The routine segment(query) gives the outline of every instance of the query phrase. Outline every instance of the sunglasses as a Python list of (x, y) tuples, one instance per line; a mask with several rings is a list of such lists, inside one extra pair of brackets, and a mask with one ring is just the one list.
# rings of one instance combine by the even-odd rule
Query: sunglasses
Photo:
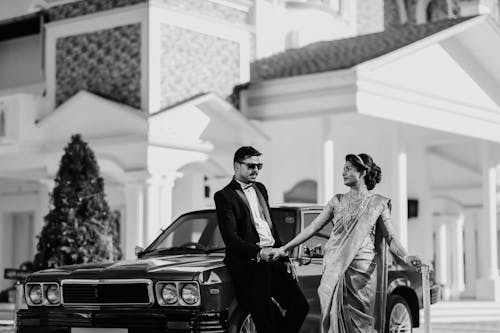
[(263, 164), (261, 163), (250, 163), (238, 161), (238, 163), (246, 165), (247, 168), (249, 169), (253, 169), (258, 168), (256, 169), (261, 170), (263, 166)]

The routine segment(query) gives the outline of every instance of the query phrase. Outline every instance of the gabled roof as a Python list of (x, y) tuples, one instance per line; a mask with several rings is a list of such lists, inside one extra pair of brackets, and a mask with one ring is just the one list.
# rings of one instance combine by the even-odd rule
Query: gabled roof
[(147, 131), (147, 115), (141, 111), (126, 105), (115, 102), (86, 91), (81, 90), (55, 110), (36, 121), (38, 127), (45, 137), (53, 141), (57, 141), (57, 139), (65, 140), (75, 133), (80, 133), (87, 137), (106, 137), (124, 135), (144, 135)]
[(236, 138), (250, 138), (267, 141), (269, 138), (266, 133), (253, 123), (244, 115), (236, 109), (233, 105), (214, 93), (200, 93), (150, 115), (149, 114), (150, 130), (150, 134), (153, 136), (172, 139), (176, 137), (180, 138), (186, 135), (202, 135), (204, 140), (214, 139), (219, 136), (223, 142), (225, 139)]
[(255, 61), (252, 65), (251, 81), (269, 80), (337, 70), (350, 68), (367, 61), (384, 55), (456, 25), (469, 20), (476, 16), (445, 20), (419, 25), (407, 25), (388, 29), (382, 32), (364, 35), (338, 40), (316, 42), (301, 48), (288, 50), (275, 55)]

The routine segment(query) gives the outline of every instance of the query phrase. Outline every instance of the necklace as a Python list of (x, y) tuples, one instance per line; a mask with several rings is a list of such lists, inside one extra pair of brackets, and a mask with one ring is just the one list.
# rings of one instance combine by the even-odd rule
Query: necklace
[(367, 202), (365, 199), (369, 197), (369, 192), (365, 195), (358, 198), (353, 198), (348, 192), (347, 197), (347, 212), (348, 214), (351, 218), (356, 215), (363, 209)]

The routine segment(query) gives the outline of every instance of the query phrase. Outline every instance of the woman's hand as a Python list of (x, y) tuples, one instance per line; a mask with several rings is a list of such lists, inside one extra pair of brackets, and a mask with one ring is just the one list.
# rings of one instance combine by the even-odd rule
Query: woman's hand
[(283, 249), (283, 247), (282, 247), (275, 249), (272, 253), (272, 261), (274, 261), (281, 257), (286, 257), (288, 256), (288, 252)]
[(405, 261), (407, 264), (412, 266), (416, 268), (420, 271), (421, 267), (422, 267), (422, 263), (421, 259), (417, 256), (407, 256)]

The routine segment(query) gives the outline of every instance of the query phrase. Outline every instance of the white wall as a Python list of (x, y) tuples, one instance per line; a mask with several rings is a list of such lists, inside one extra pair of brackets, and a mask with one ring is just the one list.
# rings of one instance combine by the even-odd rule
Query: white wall
[(344, 38), (355, 35), (356, 31), (355, 13), (351, 1), (343, 1), (342, 8), (347, 8), (348, 12), (345, 13), (345, 17), (334, 14), (334, 11), (325, 11), (306, 6), (290, 8), (285, 7), (284, 2), (270, 1), (263, 0), (261, 1), (256, 1), (255, 9), (256, 43), (257, 58), (263, 58), (282, 51), (288, 48), (302, 47), (307, 44), (323, 40), (330, 40)]
[(319, 182), (321, 154), (322, 150), (319, 136), (321, 125), (318, 119), (308, 118), (309, 119), (270, 121), (262, 122), (262, 126), (265, 132), (271, 136), (271, 140), (267, 147), (256, 148), (262, 151), (263, 155), (261, 159), (264, 165), (260, 175), (260, 180), (266, 184), (270, 197), (270, 202), (275, 203), (281, 203), (284, 199), (284, 193), (288, 191), (298, 182), (305, 179), (312, 179)]
[[(181, 177), (176, 179), (173, 191), (173, 220), (182, 214), (192, 210), (206, 208), (204, 205), (204, 175), (199, 172), (187, 172)], [(171, 221), (165, 221), (162, 226), (165, 227), (169, 225)]]

